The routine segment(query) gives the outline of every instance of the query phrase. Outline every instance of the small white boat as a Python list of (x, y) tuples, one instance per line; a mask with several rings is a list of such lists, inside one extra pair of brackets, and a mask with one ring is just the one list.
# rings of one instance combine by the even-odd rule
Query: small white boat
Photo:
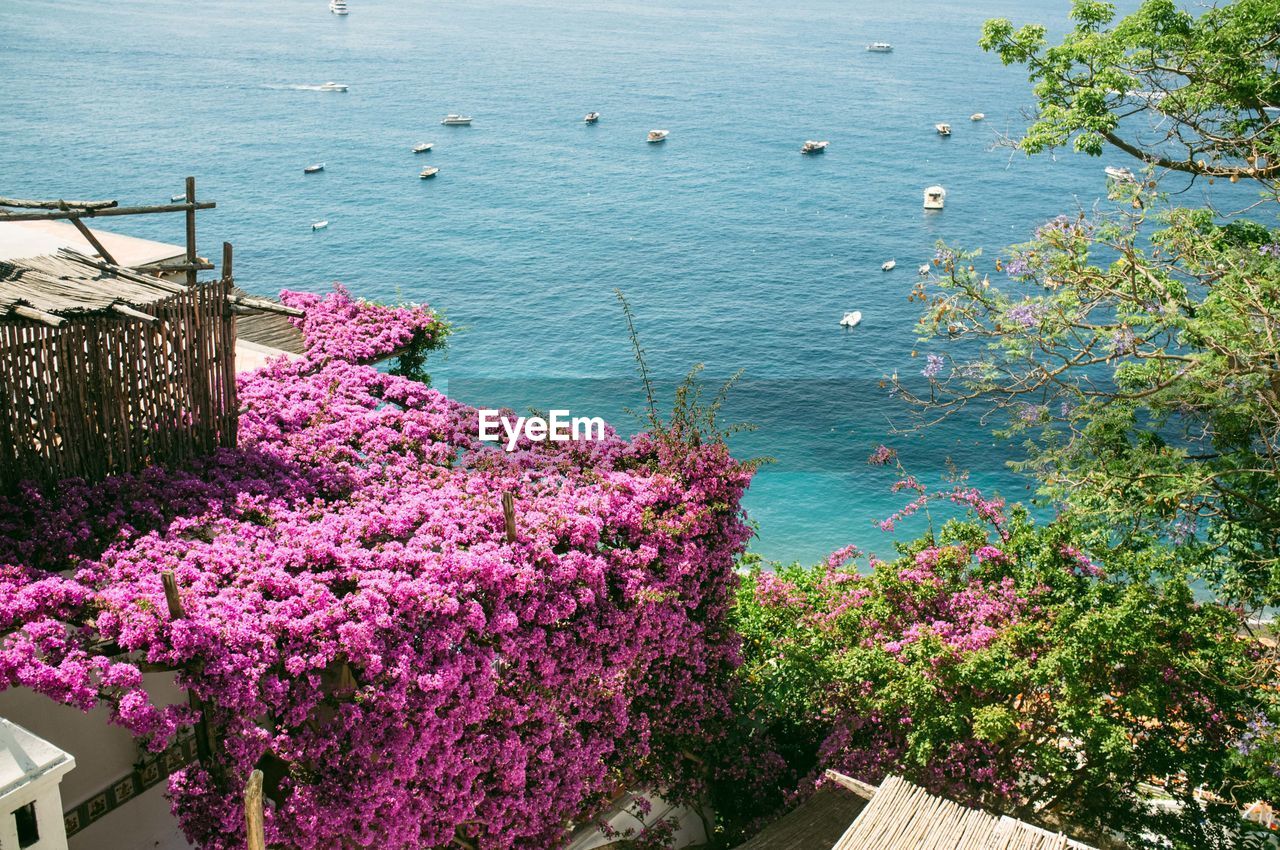
[(186, 200), (186, 196), (185, 193), (182, 193), (171, 196), (171, 202), (182, 202)]
[(325, 170), (325, 163), (321, 162), (304, 167), (304, 173), (308, 174), (320, 172)]
[(593, 111), (586, 114), (584, 118), (584, 123), (589, 124), (594, 124), (598, 122), (600, 118), (600, 113)]
[(349, 14), (349, 10), (345, 1), (346, 0), (330, 0), (329, 9), (333, 14), (345, 16)]
[(348, 85), (329, 81), (317, 87), (317, 90), (321, 91), (338, 92), (347, 92), (349, 87)]
[(859, 311), (852, 311), (844, 314), (839, 323), (842, 327), (849, 328), (856, 327), (862, 321), (862, 313)]
[(801, 149), (801, 153), (806, 154), (815, 154), (824, 152), (829, 145), (829, 141), (822, 141), (806, 140)]
[(427, 179), (435, 177), (439, 171), (439, 167), (427, 167), (422, 170), (419, 175), (420, 179)]
[(1108, 166), (1104, 168), (1104, 172), (1109, 179), (1115, 180), (1121, 182), (1136, 182), (1136, 178), (1133, 172), (1127, 168), (1114, 166)]
[(930, 274), (931, 269), (929, 263), (923, 263), (918, 268), (918, 274), (921, 276), (926, 276)]
[(896, 266), (896, 259), (891, 259), (891, 260), (884, 262), (881, 267), (882, 271), (887, 272), (893, 270)]
[(970, 116), (970, 120), (976, 122), (981, 121), (985, 119), (985, 113), (980, 112), (976, 112)]
[(924, 191), (924, 201), (923, 205), (925, 209), (943, 209), (945, 204), (946, 192), (944, 188), (940, 186), (929, 186)]
[(669, 131), (664, 129), (659, 130), (651, 130), (648, 134), (646, 142), (655, 143), (664, 141), (669, 135)]
[(424, 153), (433, 149), (433, 143), (419, 143), (412, 148), (412, 152), (415, 154)]
[(887, 53), (892, 52), (894, 48), (891, 43), (877, 41), (868, 45), (866, 49), (869, 52), (874, 52)]
[(940, 136), (947, 137), (951, 136), (951, 125), (948, 123), (939, 123), (935, 125), (935, 130)]
[(314, 231), (324, 229), (328, 227), (329, 223), (327, 220), (320, 220), (312, 223), (311, 228)]
[(440, 123), (446, 126), (469, 126), (473, 120), (471, 116), (467, 116), (450, 113)]

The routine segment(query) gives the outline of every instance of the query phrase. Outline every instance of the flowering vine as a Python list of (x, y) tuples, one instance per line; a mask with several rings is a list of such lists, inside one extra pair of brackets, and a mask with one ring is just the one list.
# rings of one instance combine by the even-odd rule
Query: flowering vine
[[(477, 412), (420, 383), (360, 365), (401, 349), (413, 339), (445, 332), (430, 308), (387, 308), (356, 301), (341, 289), (325, 298), (285, 293), (286, 302), (304, 307), (308, 356), (242, 376), (239, 449), (219, 452), (182, 471), (154, 469), (92, 485), (69, 480), (49, 494), (31, 488), (0, 504), (0, 689), (22, 685), (82, 710), (105, 703), (118, 723), (158, 751), (197, 718), (189, 706), (154, 706), (142, 686), (142, 671), (168, 668), (199, 701), (216, 745), (211, 758), (175, 773), (169, 791), (186, 835), (202, 847), (223, 850), (244, 846), (240, 792), (251, 769), (263, 768), (272, 802), (266, 813), (268, 843), (296, 848), (444, 846), (456, 837), (477, 848), (550, 847), (621, 778), (644, 780), (676, 797), (695, 794), (700, 773), (693, 756), (715, 738), (729, 711), (728, 682), (737, 660), (737, 641), (726, 622), (736, 580), (732, 567), (750, 533), (738, 503), (751, 475), (720, 443), (684, 444), (647, 435), (570, 443), (522, 443), (510, 454), (477, 442)], [(176, 579), (184, 616), (170, 617), (162, 584), (164, 571)], [(502, 495), (514, 497), (515, 534), (507, 533)]]

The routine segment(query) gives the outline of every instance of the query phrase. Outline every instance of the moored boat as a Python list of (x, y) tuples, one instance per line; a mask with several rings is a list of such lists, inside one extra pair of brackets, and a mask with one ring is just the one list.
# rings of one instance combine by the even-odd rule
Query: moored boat
[(934, 185), (926, 188), (923, 193), (924, 197), (923, 205), (925, 209), (943, 209), (945, 204), (946, 192), (943, 187)]
[(329, 9), (332, 14), (344, 16), (349, 14), (349, 10), (345, 0), (330, 0)]
[(317, 87), (317, 90), (321, 91), (342, 92), (347, 92), (349, 87), (348, 85), (329, 81)]
[(1130, 169), (1124, 167), (1110, 166), (1104, 167), (1104, 172), (1109, 179), (1115, 180), (1121, 182), (1136, 182), (1136, 178), (1134, 174)]
[(419, 175), (420, 179), (425, 179), (434, 178), (438, 173), (440, 169), (437, 167), (427, 167), (422, 170)]
[(328, 220), (320, 220), (312, 223), (311, 228), (314, 231), (323, 229), (327, 228), (329, 224)]
[(935, 129), (939, 136), (948, 137), (951, 135), (951, 124), (943, 122), (935, 125)]
[(584, 123), (589, 124), (594, 124), (598, 122), (600, 118), (600, 113), (593, 111), (586, 114), (584, 118)]
[(985, 117), (985, 113), (980, 112), (976, 112), (970, 116), (970, 120), (975, 122), (984, 120), (986, 116)]
[(931, 269), (929, 263), (923, 263), (918, 268), (918, 274), (921, 276), (925, 276), (929, 275)]
[(891, 259), (891, 260), (884, 262), (881, 267), (882, 271), (887, 272), (893, 270), (896, 266), (896, 259)]
[(801, 149), (801, 153), (806, 154), (815, 154), (824, 152), (829, 144), (829, 141), (824, 141), (806, 140)]
[(665, 140), (669, 134), (669, 131), (664, 129), (656, 129), (650, 131), (647, 137), (647, 141), (651, 143), (661, 142)]
[(424, 153), (433, 149), (433, 143), (419, 143), (412, 148), (412, 152), (415, 154)]
[(892, 52), (894, 48), (891, 43), (877, 41), (868, 45), (866, 49), (869, 52), (876, 52), (887, 53)]
[(304, 167), (304, 173), (309, 174), (324, 171), (325, 167), (325, 163), (321, 162)]
[(469, 126), (473, 120), (471, 116), (466, 116), (459, 114), (454, 114), (450, 113), (440, 123), (446, 126)]
[(845, 313), (842, 317), (839, 323), (842, 327), (851, 328), (856, 327), (862, 320), (862, 313), (856, 310)]

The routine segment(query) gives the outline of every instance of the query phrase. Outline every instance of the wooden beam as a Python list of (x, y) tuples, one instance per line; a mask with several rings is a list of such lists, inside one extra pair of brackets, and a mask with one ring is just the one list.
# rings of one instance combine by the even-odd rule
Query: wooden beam
[(196, 211), (193, 206), (196, 201), (195, 177), (187, 176), (185, 183), (187, 209), (185, 213), (186, 233), (186, 263), (193, 267), (187, 270), (187, 286), (194, 287), (197, 283), (197, 273), (194, 266), (199, 260), (196, 248)]
[(81, 234), (94, 248), (102, 258), (113, 265), (120, 265), (87, 226), (78, 218), (73, 218), (71, 221)]
[(290, 307), (268, 299), (251, 296), (234, 296), (230, 299), (233, 304), (249, 307), (268, 312), (273, 312), (295, 317), (305, 316), (305, 311), (297, 308)]
[(127, 305), (118, 303), (112, 305), (112, 310), (119, 313), (124, 316), (141, 320), (151, 323), (158, 321), (157, 317), (133, 308)]
[(200, 260), (193, 264), (185, 262), (175, 263), (164, 263), (146, 266), (147, 271), (169, 272), (198, 270), (211, 270), (215, 268), (214, 264), (205, 260)]
[(9, 198), (0, 197), (0, 206), (20, 208), (51, 209), (64, 209), (68, 208), (85, 209), (104, 209), (118, 206), (118, 202), (114, 200), (88, 201), (40, 200)]
[(65, 322), (63, 318), (54, 314), (23, 305), (16, 305), (12, 307), (12, 312), (25, 318), (40, 322), (53, 327), (59, 326)]
[(93, 208), (83, 209), (73, 208), (69, 210), (55, 210), (21, 213), (12, 213), (0, 209), (0, 221), (69, 220), (76, 218), (91, 218), (130, 215), (177, 212), (192, 210), (216, 209), (216, 202), (199, 202), (191, 204), (185, 202), (159, 205), (97, 209)]
[(247, 850), (266, 850), (264, 827), (263, 800), (263, 774), (261, 770), (254, 769), (251, 773), (244, 792), (244, 801), (247, 838)]

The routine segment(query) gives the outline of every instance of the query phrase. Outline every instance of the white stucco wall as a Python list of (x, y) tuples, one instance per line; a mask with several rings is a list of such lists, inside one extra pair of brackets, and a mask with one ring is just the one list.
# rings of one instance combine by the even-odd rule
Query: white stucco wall
[[(131, 772), (139, 758), (138, 748), (129, 732), (108, 723), (108, 711), (104, 708), (97, 708), (87, 713), (62, 705), (22, 687), (0, 692), (0, 714), (71, 754), (77, 766), (62, 778), (62, 800), (64, 811), (70, 810)], [(163, 795), (168, 781), (163, 782), (104, 816), (69, 839), (69, 850), (186, 850), (189, 846), (182, 838)], [(147, 689), (157, 704), (185, 701), (185, 696), (174, 683), (172, 674), (148, 674), (145, 679)]]

